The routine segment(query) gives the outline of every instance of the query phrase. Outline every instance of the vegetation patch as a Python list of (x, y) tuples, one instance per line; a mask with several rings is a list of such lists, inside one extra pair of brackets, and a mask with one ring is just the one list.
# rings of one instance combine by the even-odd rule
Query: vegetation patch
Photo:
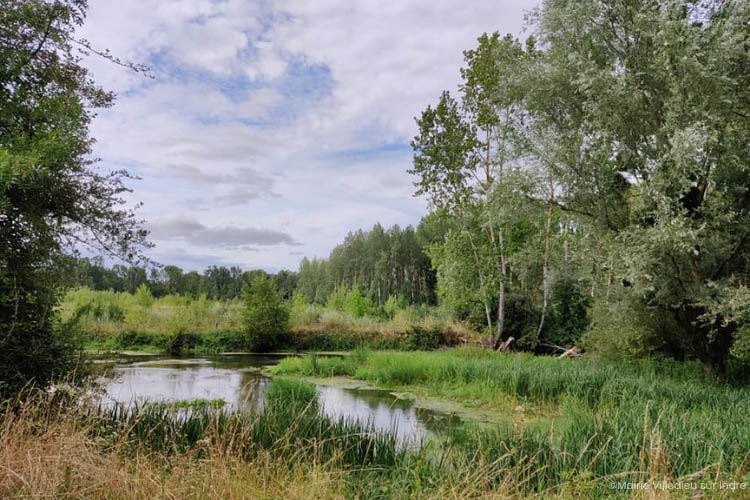
[(540, 485), (549, 479), (550, 470), (559, 479), (572, 464), (564, 456), (572, 454), (587, 462), (583, 469), (597, 476), (625, 473), (637, 467), (644, 454), (650, 453), (655, 445), (664, 456), (666, 470), (678, 477), (721, 463), (740, 474), (745, 474), (746, 460), (750, 459), (750, 434), (741, 421), (750, 409), (750, 389), (707, 380), (701, 365), (670, 361), (618, 364), (582, 359), (563, 359), (494, 353), (476, 349), (458, 349), (438, 352), (378, 352), (358, 351), (354, 356), (325, 358), (314, 355), (284, 359), (270, 371), (280, 374), (310, 376), (350, 376), (383, 387), (435, 398), (448, 398), (505, 414), (508, 427), (497, 431), (498, 441), (489, 438), (485, 446), (498, 452), (497, 442), (514, 443), (505, 451), (521, 445), (531, 456), (543, 455), (547, 470)]
[(148, 402), (144, 405), (152, 408), (167, 409), (198, 410), (213, 409), (220, 409), (225, 407), (226, 403), (225, 399), (211, 399), (211, 400), (197, 398), (199, 399), (190, 399), (173, 401), (155, 402)]

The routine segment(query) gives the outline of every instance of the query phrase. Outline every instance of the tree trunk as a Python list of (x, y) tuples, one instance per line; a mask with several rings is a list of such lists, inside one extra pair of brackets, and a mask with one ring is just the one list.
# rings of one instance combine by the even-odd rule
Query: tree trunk
[(551, 191), (547, 215), (545, 241), (545, 248), (543, 262), (543, 301), (540, 321), (537, 332), (537, 339), (541, 338), (541, 336), (543, 329), (548, 305), (549, 287), (549, 260), (551, 231), (551, 222), (553, 206), (552, 192)]
[[(477, 271), (480, 282), (480, 290), (482, 294), (488, 327), (492, 330), (492, 320), (489, 305), (489, 301), (484, 282), (484, 277), (482, 272), (477, 250), (470, 230), (464, 226), (467, 232), (477, 268)], [(492, 340), (491, 337), (488, 341)]]
[(506, 288), (506, 276), (507, 272), (506, 259), (504, 251), (504, 238), (502, 226), (498, 232), (498, 239), (500, 254), (501, 269), (500, 284), (500, 292), (498, 302), (497, 334), (496, 343), (499, 343), (503, 338), (505, 314)]

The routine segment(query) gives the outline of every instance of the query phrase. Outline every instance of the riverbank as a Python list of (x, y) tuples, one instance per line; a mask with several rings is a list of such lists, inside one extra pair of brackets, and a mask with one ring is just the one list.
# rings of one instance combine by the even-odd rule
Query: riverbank
[[(387, 324), (375, 329), (348, 329), (341, 327), (333, 331), (326, 331), (323, 325), (298, 326), (283, 334), (278, 335), (272, 349), (277, 352), (330, 352), (347, 351), (364, 348), (412, 351), (417, 350), (430, 350), (478, 341), (478, 336), (455, 324), (436, 326), (411, 325), (397, 330), (391, 329)], [(161, 331), (144, 331), (126, 330), (110, 335), (98, 333), (84, 325), (80, 329), (84, 350), (92, 352), (108, 352), (125, 351), (156, 354), (214, 354), (228, 352), (254, 352), (254, 346), (247, 341), (242, 330), (220, 330), (197, 333), (188, 331), (168, 333)]]
[(203, 405), (183, 414), (185, 405), (144, 405), (131, 412), (80, 404), (80, 393), (72, 389), (36, 394), (24, 400), (5, 402), (0, 408), (0, 495), (4, 498), (266, 498), (375, 499), (406, 498), (422, 499), (517, 498), (546, 499), (596, 498), (694, 498), (695, 491), (634, 490), (626, 484), (684, 484), (716, 488), (703, 498), (743, 498), (745, 491), (721, 485), (742, 485), (747, 478), (732, 471), (728, 462), (684, 476), (671, 469), (660, 444), (649, 440), (642, 456), (626, 473), (601, 475), (599, 469), (613, 468), (600, 457), (594, 434), (583, 449), (576, 449), (570, 436), (566, 453), (560, 453), (543, 433), (520, 431), (508, 425), (493, 428), (459, 427), (447, 435), (443, 443), (432, 442), (419, 449), (400, 448), (394, 435), (351, 421), (331, 419), (320, 414), (314, 385), (276, 378), (270, 385), (265, 409), (254, 415), (231, 413)]
[(253, 415), (230, 413), (203, 406), (186, 413), (166, 405), (146, 405), (127, 412), (80, 403), (80, 393), (70, 388), (49, 393), (39, 393), (0, 405), (0, 495), (4, 498), (306, 498), (359, 498), (363, 499), (414, 498), (567, 498), (568, 488), (545, 488), (537, 493), (522, 480), (523, 469), (508, 461), (474, 453), (470, 447), (406, 449), (399, 446), (393, 434), (377, 431), (362, 423), (328, 418), (319, 413), (316, 389), (311, 385), (287, 380), (274, 380), (268, 390), (268, 400), (262, 412)]
[[(238, 300), (213, 300), (170, 295), (156, 299), (152, 297), (106, 291), (94, 291), (83, 288), (70, 291), (60, 307), (61, 321), (73, 324), (87, 350), (111, 351), (126, 350), (147, 352), (190, 353), (213, 353), (233, 351), (252, 351), (256, 349), (242, 327), (242, 303)], [(479, 341), (479, 334), (446, 317), (436, 308), (408, 306), (383, 317), (360, 316), (315, 305), (297, 304), (292, 310), (288, 332), (275, 337), (270, 349), (285, 351), (339, 351), (366, 347), (374, 349), (425, 350)]]
[[(745, 422), (750, 410), (750, 388), (733, 386), (708, 380), (699, 364), (688, 363), (644, 361), (636, 364), (611, 364), (589, 359), (560, 359), (549, 357), (496, 353), (474, 349), (454, 349), (440, 352), (375, 352), (359, 351), (345, 358), (329, 358), (315, 355), (285, 359), (271, 369), (272, 373), (303, 377), (351, 377), (380, 388), (412, 395), (417, 398), (444, 400), (460, 404), (467, 409), (493, 414), (498, 422), (494, 443), (485, 451), (501, 455), (503, 450), (524, 450), (531, 466), (544, 468), (547, 481), (558, 484), (571, 474), (592, 478), (621, 477), (642, 466), (645, 460), (657, 460), (651, 465), (670, 478), (686, 477), (700, 472), (701, 477), (728, 474), (744, 481), (750, 481), (750, 431)], [(578, 456), (573, 469), (565, 457)]]

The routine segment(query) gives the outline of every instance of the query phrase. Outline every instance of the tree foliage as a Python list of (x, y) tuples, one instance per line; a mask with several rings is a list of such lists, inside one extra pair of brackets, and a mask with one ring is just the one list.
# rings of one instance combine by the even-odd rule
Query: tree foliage
[(68, 343), (55, 332), (54, 308), (57, 303), (63, 254), (87, 247), (133, 261), (138, 259), (138, 249), (145, 245), (146, 232), (141, 229), (132, 211), (125, 208), (122, 194), (128, 190), (123, 182), (129, 177), (126, 172), (99, 172), (91, 155), (92, 140), (87, 133), (95, 108), (106, 108), (112, 104), (113, 96), (94, 84), (85, 68), (80, 65), (81, 54), (76, 49), (86, 47), (74, 39), (74, 30), (83, 23), (87, 5), (86, 0), (5, 0), (0, 12), (0, 386), (16, 387), (32, 379), (43, 385), (54, 373), (64, 371), (71, 361)]
[[(539, 342), (573, 341), (570, 331), (586, 325), (581, 312), (594, 302), (595, 325), (596, 337), (619, 335), (618, 331), (602, 332), (603, 319), (628, 317), (632, 342), (630, 350), (698, 359), (722, 373), (734, 346), (747, 345), (748, 297), (747, 286), (750, 231), (750, 172), (746, 151), (750, 138), (750, 96), (748, 82), (749, 2), (710, 2), (622, 0), (547, 1), (530, 18), (533, 35), (523, 49), (513, 39), (483, 34), (476, 49), (465, 52), (461, 106), (444, 94), (435, 108), (428, 107), (418, 120), (419, 134), (414, 142), (418, 194), (426, 194), (462, 225), (463, 236), (455, 231), (431, 254), (437, 256), (442, 290), (468, 303), (484, 288), (485, 302), (497, 299), (497, 292), (486, 284), (496, 282), (542, 317), (538, 329)], [(493, 225), (504, 240), (505, 245), (492, 244)], [(488, 169), (484, 179), (474, 174), (482, 164)], [(490, 244), (479, 244), (482, 232), (490, 235)], [(476, 144), (487, 150), (483, 163)], [(498, 259), (508, 267), (498, 272)], [(545, 315), (559, 323), (544, 322)]]
[(290, 314), (287, 306), (284, 302), (274, 282), (266, 275), (259, 275), (249, 285), (245, 285), (243, 296), (244, 307), (243, 314), (243, 320), (245, 327), (247, 348), (263, 352), (272, 349), (278, 342), (280, 336), (288, 331)]
[(369, 232), (361, 231), (350, 233), (342, 244), (334, 248), (327, 259), (302, 259), (296, 282), (300, 293), (311, 303), (325, 304), (336, 290), (346, 291), (357, 287), (362, 296), (380, 307), (392, 296), (401, 298), (411, 304), (433, 303), (435, 280), (430, 261), (423, 248), (425, 235), (421, 233), (422, 225), (416, 230), (409, 226), (405, 230), (396, 225), (386, 230), (378, 223)]

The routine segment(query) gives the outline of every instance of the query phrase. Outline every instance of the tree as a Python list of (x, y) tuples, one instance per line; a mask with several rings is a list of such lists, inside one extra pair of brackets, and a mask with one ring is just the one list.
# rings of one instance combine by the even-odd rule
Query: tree
[(274, 348), (279, 340), (281, 335), (287, 332), (289, 327), (289, 311), (272, 279), (268, 275), (264, 274), (255, 278), (250, 285), (245, 285), (243, 292), (243, 301), (244, 305), (243, 318), (248, 348), (263, 352)]
[(286, 270), (281, 270), (273, 276), (277, 287), (285, 300), (291, 300), (292, 297), (296, 288), (297, 276), (294, 272)]
[(70, 340), (56, 327), (54, 310), (62, 283), (60, 268), (66, 261), (63, 256), (84, 247), (95, 248), (111, 255), (134, 261), (139, 258), (139, 250), (146, 245), (146, 232), (141, 228), (132, 211), (122, 208), (127, 172), (100, 173), (94, 166), (88, 127), (95, 109), (111, 106), (114, 96), (94, 85), (73, 47), (86, 48), (74, 39), (74, 29), (84, 23), (86, 0), (5, 0), (0, 11), (0, 391), (12, 390), (31, 380), (42, 385), (69, 367), (73, 360)]
[[(443, 92), (436, 107), (428, 107), (417, 120), (419, 132), (412, 142), (414, 153), (414, 167), (408, 171), (418, 177), (416, 195), (426, 195), (434, 208), (444, 210), (457, 220), (465, 233), (473, 260), (488, 329), (487, 345), (495, 348), (504, 337), (506, 294), (508, 276), (508, 257), (505, 238), (505, 223), (489, 205), (489, 200), (504, 180), (508, 170), (522, 155), (522, 135), (517, 132), (521, 125), (523, 114), (522, 101), (524, 92), (518, 75), (523, 75), (527, 60), (534, 52), (532, 43), (526, 53), (518, 41), (509, 36), (501, 38), (496, 34), (480, 36), (477, 48), (463, 53), (467, 67), (462, 69), (461, 104), (455, 101), (448, 92)], [(487, 254), (491, 256), (489, 269), (483, 262)], [(478, 224), (482, 228), (479, 234), (470, 229)]]
[[(418, 232), (410, 226), (404, 229), (396, 225), (386, 230), (378, 223), (369, 231), (359, 230), (348, 234), (344, 242), (333, 249), (327, 259), (303, 259), (294, 281), (299, 290), (309, 302), (328, 303), (332, 294), (338, 291), (345, 294), (347, 290), (358, 287), (363, 297), (380, 307), (392, 296), (399, 296), (411, 304), (434, 303), (435, 276), (429, 259), (419, 239)], [(281, 271), (278, 278), (283, 276)]]
[(154, 302), (154, 298), (149, 287), (145, 284), (141, 284), (136, 291), (134, 295), (135, 303), (140, 306), (146, 308), (150, 308)]
[(596, 223), (609, 254), (611, 272), (603, 309), (642, 317), (643, 338), (655, 339), (657, 349), (680, 358), (698, 358), (719, 374), (723, 373), (732, 348), (747, 321), (746, 289), (750, 254), (750, 172), (745, 148), (750, 138), (750, 95), (747, 91), (747, 18), (750, 8), (747, 2), (716, 2), (699, 11), (695, 2), (680, 1), (656, 2), (589, 0), (575, 3), (548, 1), (534, 22), (545, 52), (544, 61), (535, 72), (539, 90), (529, 104), (535, 119), (554, 129), (564, 147), (554, 167), (564, 190), (561, 205)]
[(173, 294), (179, 294), (181, 295), (186, 293), (185, 286), (185, 280), (182, 268), (172, 265), (167, 265), (164, 269), (167, 281), (168, 293)]
[(351, 314), (356, 317), (363, 317), (372, 311), (372, 303), (366, 298), (362, 294), (358, 286), (355, 286), (346, 293), (345, 302), (345, 309)]
[[(458, 224), (447, 234), (443, 248), (429, 249), (439, 269), (439, 293), (456, 304), (483, 301), (487, 325), (493, 324), (489, 304), (497, 300), (497, 333), (505, 336), (505, 292), (522, 299), (525, 322), (536, 322), (536, 337), (572, 338), (559, 325), (578, 330), (588, 323), (582, 312), (589, 302), (585, 289), (594, 305), (594, 330), (601, 339), (601, 327), (619, 319), (638, 326), (629, 338), (614, 330), (604, 334), (641, 347), (640, 352), (658, 352), (684, 359), (697, 358), (721, 375), (730, 357), (748, 351), (750, 328), (748, 277), (750, 273), (750, 170), (745, 149), (750, 139), (750, 95), (748, 89), (748, 2), (714, 2), (615, 0), (549, 1), (531, 17), (534, 34), (523, 49), (510, 38), (482, 35), (477, 49), (466, 52), (460, 105), (445, 92), (435, 108), (428, 107), (419, 119), (412, 173), (418, 175), (417, 189)], [(530, 186), (515, 185), (520, 173), (533, 179)]]

